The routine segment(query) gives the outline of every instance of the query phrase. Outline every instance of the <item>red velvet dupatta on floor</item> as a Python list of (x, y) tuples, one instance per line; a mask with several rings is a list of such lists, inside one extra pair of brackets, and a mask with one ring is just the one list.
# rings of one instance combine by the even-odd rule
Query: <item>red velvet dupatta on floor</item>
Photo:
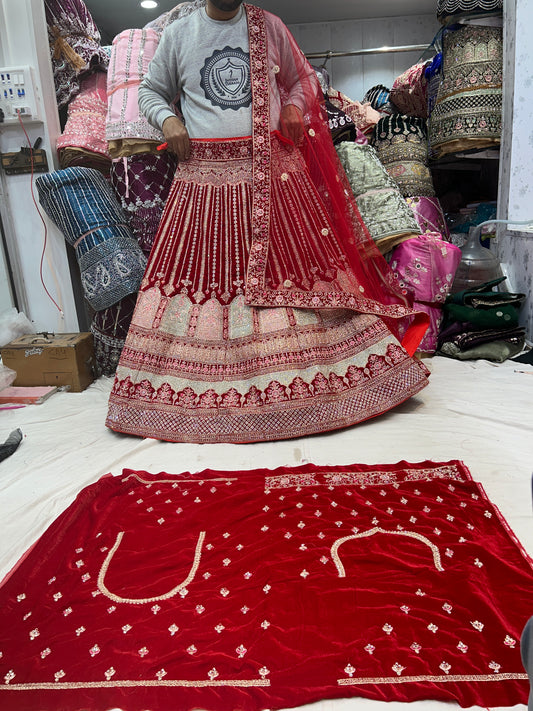
[(204, 471), (198, 474), (152, 474), (127, 470), (117, 477), (107, 476), (80, 492), (75, 502), (54, 522), (0, 588), (0, 706), (6, 711), (64, 711), (78, 708), (95, 711), (118, 707), (130, 711), (204, 708), (211, 711), (279, 709), (337, 697), (363, 697), (385, 701), (454, 700), (462, 706), (508, 706), (527, 702), (528, 684), (518, 653), (520, 633), (531, 612), (533, 589), (532, 564), (495, 507), (461, 462), (383, 465), (313, 466), (241, 472)]

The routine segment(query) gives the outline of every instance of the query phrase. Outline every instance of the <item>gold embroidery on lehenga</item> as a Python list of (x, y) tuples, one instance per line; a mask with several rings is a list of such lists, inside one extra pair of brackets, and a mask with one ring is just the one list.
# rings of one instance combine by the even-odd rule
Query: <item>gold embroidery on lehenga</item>
[(442, 567), (440, 553), (437, 546), (424, 536), (418, 533), (409, 531), (394, 531), (386, 530), (377, 526), (364, 532), (350, 535), (336, 540), (331, 547), (331, 554), (339, 574), (339, 577), (346, 577), (345, 569), (338, 553), (340, 546), (347, 541), (371, 536), (380, 533), (392, 535), (401, 535), (414, 538), (426, 544), (432, 551), (435, 568), (442, 573), (445, 569)]
[(185, 588), (194, 578), (198, 569), (200, 561), (202, 548), (205, 537), (205, 531), (201, 531), (199, 534), (192, 565), (189, 573), (185, 580), (180, 583), (170, 591), (161, 595), (144, 598), (124, 598), (109, 591), (105, 584), (105, 577), (112, 559), (122, 540), (124, 533), (122, 531), (117, 534), (116, 542), (109, 552), (99, 572), (97, 586), (99, 591), (115, 602), (133, 604), (141, 604), (170, 599)]

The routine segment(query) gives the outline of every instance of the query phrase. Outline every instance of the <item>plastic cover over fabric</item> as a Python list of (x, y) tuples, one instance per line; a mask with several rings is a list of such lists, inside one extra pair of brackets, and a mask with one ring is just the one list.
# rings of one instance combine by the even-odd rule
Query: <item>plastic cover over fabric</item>
[(375, 149), (369, 145), (359, 145), (355, 143), (344, 142), (337, 146), (337, 152), (347, 176), (363, 220), (380, 251), (385, 254), (402, 241), (419, 234), (421, 230), (414, 215), (410, 209), (397, 184), (388, 173), (378, 157)]
[(112, 306), (129, 294), (138, 290), (146, 264), (146, 258), (128, 226), (126, 217), (110, 185), (98, 170), (78, 166), (40, 175), (36, 180), (39, 201), (47, 214), (60, 229), (68, 243), (74, 247), (79, 265), (85, 298), (96, 311)]
[(510, 706), (527, 702), (528, 680), (520, 659), (519, 636), (530, 615), (533, 592), (532, 563), (499, 512), (461, 461), (435, 462), (331, 466), (307, 465), (245, 471), (207, 469), (196, 474), (156, 474), (126, 469), (118, 476), (104, 476), (84, 489), (20, 561), (0, 589), (0, 701), (3, 711), (115, 708), (189, 711), (200, 708), (212, 711), (280, 709), (336, 698), (408, 701), (438, 699), (466, 706)]

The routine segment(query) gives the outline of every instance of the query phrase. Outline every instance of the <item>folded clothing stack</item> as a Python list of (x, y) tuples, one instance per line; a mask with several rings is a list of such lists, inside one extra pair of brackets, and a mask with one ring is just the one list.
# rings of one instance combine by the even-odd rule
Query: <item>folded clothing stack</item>
[(525, 329), (519, 325), (519, 310), (525, 298), (525, 294), (504, 292), (496, 292), (491, 289), (503, 282), (505, 276), (464, 291), (458, 292), (449, 296), (444, 306), (444, 319), (438, 342), (438, 349), (440, 354), (456, 358), (460, 360), (479, 359), (501, 362), (515, 356), (523, 350), (525, 342)]

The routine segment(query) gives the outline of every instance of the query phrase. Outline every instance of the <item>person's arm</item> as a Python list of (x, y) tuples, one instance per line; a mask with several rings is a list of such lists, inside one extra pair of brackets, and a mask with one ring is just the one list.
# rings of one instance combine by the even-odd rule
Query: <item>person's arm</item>
[(306, 93), (318, 84), (315, 71), (309, 64), (287, 28), (277, 17), (272, 30), (276, 39), (277, 53), (279, 57), (279, 73), (278, 80), (284, 89), (285, 96), (280, 118), (281, 133), (292, 140), (296, 144), (300, 142), (303, 134), (304, 126), (304, 116), (307, 110)]
[(151, 125), (162, 131), (168, 145), (168, 149), (176, 154), (180, 160), (188, 160), (190, 153), (190, 145), (188, 133), (183, 123), (176, 115), (171, 105), (180, 90), (180, 86), (177, 57), (175, 33), (170, 31), (176, 29), (173, 25), (164, 31), (156, 51), (149, 65), (148, 70), (139, 87), (138, 98), (139, 109)]

